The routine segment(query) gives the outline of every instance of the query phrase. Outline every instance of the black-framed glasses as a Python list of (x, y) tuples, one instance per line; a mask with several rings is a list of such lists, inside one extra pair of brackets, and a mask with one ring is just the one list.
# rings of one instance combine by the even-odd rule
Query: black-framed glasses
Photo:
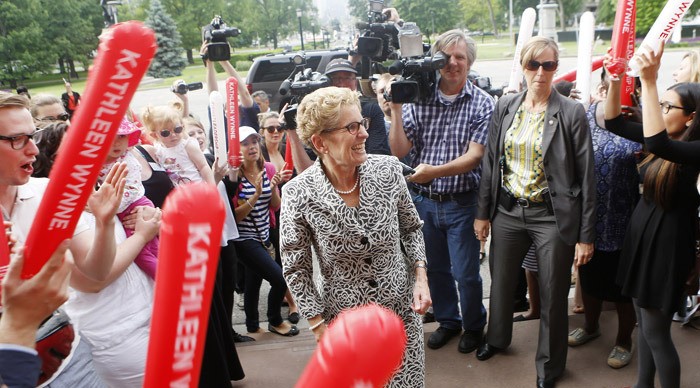
[(282, 132), (284, 131), (282, 127), (278, 125), (276, 126), (271, 125), (263, 128), (269, 133), (272, 134), (275, 132)]
[(361, 121), (357, 122), (352, 122), (345, 126), (336, 128), (327, 129), (322, 132), (330, 132), (338, 130), (344, 129), (352, 135), (357, 135), (361, 126), (367, 130), (371, 122), (370, 118), (365, 117)]
[(37, 130), (30, 134), (23, 134), (12, 136), (4, 136), (0, 135), (0, 140), (9, 141), (12, 149), (17, 150), (21, 150), (27, 145), (30, 140), (33, 140), (35, 136), (44, 129), (40, 130)]
[(661, 110), (664, 114), (668, 114), (671, 109), (678, 109), (685, 110), (685, 108), (681, 106), (678, 106), (674, 105), (669, 102), (665, 101), (660, 101), (659, 104), (661, 108)]
[(66, 121), (70, 119), (70, 115), (68, 113), (64, 112), (56, 116), (47, 116), (40, 119), (40, 121)]
[(171, 131), (172, 130), (161, 130), (160, 133), (161, 137), (169, 137), (172, 131), (176, 134), (179, 134), (183, 132), (183, 127), (181, 126), (177, 126)]
[(540, 62), (535, 60), (531, 60), (526, 63), (525, 68), (531, 71), (537, 71), (541, 66), (544, 71), (551, 72), (557, 70), (558, 66), (558, 61), (550, 61)]

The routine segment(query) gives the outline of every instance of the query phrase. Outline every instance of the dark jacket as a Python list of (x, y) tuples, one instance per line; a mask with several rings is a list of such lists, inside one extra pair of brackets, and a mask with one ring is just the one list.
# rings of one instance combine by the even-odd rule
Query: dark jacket
[[(572, 245), (578, 242), (593, 243), (595, 236), (595, 188), (593, 147), (588, 123), (583, 106), (574, 100), (564, 97), (552, 89), (545, 113), (545, 125), (542, 142), (542, 146), (544, 154), (543, 167), (550, 193), (559, 234), (565, 242)], [(485, 155), (482, 161), (482, 177), (479, 192), (478, 208), (476, 218), (492, 220), (496, 212), (502, 179), (500, 161), (504, 152), (503, 148), (505, 133), (512, 124), (516, 112), (524, 100), (526, 91), (501, 98), (497, 103), (489, 128), (489, 138)]]

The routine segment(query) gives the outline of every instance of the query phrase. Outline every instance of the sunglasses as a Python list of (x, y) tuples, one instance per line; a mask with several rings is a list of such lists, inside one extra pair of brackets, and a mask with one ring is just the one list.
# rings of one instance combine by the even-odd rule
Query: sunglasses
[(70, 117), (69, 113), (63, 113), (56, 116), (47, 116), (40, 119), (40, 121), (67, 121)]
[[(170, 136), (171, 132), (171, 131), (166, 129), (167, 130), (161, 130), (160, 133), (161, 137), (163, 137), (165, 138)], [(181, 126), (177, 126), (172, 130), (175, 134), (179, 134), (183, 132), (183, 127)]]
[(526, 63), (525, 68), (531, 71), (537, 71), (542, 66), (543, 70), (549, 72), (557, 70), (558, 66), (558, 61), (548, 61), (542, 62), (531, 60)]
[(275, 132), (283, 132), (283, 128), (280, 126), (275, 126), (271, 125), (263, 128), (269, 133), (272, 134)]

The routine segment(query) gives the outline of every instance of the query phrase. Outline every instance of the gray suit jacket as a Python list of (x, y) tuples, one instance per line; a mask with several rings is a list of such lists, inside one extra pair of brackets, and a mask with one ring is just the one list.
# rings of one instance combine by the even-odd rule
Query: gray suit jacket
[[(543, 166), (552, 200), (557, 226), (562, 239), (567, 243), (572, 245), (578, 242), (593, 243), (595, 236), (595, 200), (596, 190), (594, 174), (594, 164), (593, 149), (588, 122), (582, 105), (574, 100), (564, 97), (553, 89), (545, 113), (545, 125), (542, 145), (544, 152)], [(490, 220), (495, 216), (502, 182), (502, 172), (500, 162), (503, 156), (503, 148), (505, 133), (512, 124), (516, 112), (524, 100), (525, 92), (502, 97), (497, 103), (489, 129), (489, 137), (486, 153), (482, 161), (482, 177), (479, 192), (477, 219)]]

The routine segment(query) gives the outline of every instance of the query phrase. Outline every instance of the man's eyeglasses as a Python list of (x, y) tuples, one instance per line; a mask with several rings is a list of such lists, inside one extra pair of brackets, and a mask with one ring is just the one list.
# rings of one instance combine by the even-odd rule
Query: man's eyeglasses
[(70, 119), (70, 115), (68, 113), (64, 112), (56, 116), (47, 116), (40, 119), (40, 121), (66, 121)]
[(361, 126), (365, 128), (365, 130), (368, 128), (371, 122), (370, 118), (365, 117), (359, 122), (353, 122), (343, 127), (327, 129), (322, 132), (330, 132), (338, 130), (344, 129), (352, 135), (357, 135)]
[(176, 126), (172, 131), (170, 130), (161, 130), (160, 133), (161, 137), (163, 137), (165, 138), (170, 136), (171, 132), (174, 132), (175, 134), (179, 134), (184, 131), (182, 126)]
[(36, 135), (43, 130), (37, 130), (31, 134), (23, 134), (12, 136), (0, 136), (0, 140), (9, 141), (12, 149), (17, 150), (21, 150), (27, 145), (30, 140), (33, 140)]
[(271, 126), (264, 127), (267, 132), (271, 134), (275, 133), (276, 132), (283, 132), (283, 128), (280, 126)]
[(542, 62), (531, 60), (526, 63), (525, 68), (531, 71), (537, 71), (541, 66), (544, 71), (551, 72), (557, 70), (558, 66), (558, 61), (548, 61)]
[(668, 114), (671, 109), (679, 109), (684, 110), (685, 108), (681, 106), (676, 106), (666, 101), (661, 101), (663, 102), (659, 102), (660, 108), (661, 106), (661, 110), (664, 114)]

